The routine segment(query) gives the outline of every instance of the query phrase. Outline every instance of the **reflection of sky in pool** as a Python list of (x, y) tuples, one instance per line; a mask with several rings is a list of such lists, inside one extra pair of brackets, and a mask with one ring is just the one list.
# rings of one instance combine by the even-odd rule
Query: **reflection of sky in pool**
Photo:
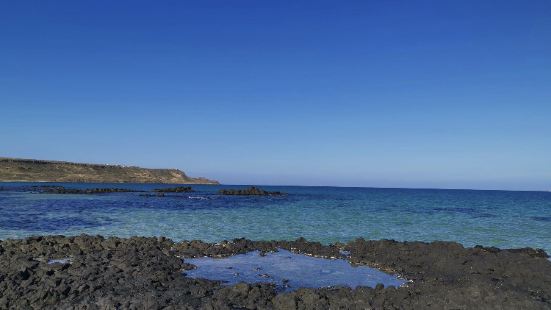
[(331, 259), (317, 258), (294, 253), (281, 249), (277, 252), (269, 253), (262, 257), (258, 251), (222, 258), (215, 258), (205, 257), (201, 258), (185, 259), (185, 263), (190, 263), (197, 266), (197, 269), (186, 271), (188, 277), (223, 281), (229, 285), (236, 284), (241, 282), (252, 283), (274, 283), (279, 290), (289, 291), (301, 288), (314, 288), (334, 286), (346, 286), (354, 288), (358, 286), (365, 286), (374, 287), (379, 283), (388, 286), (399, 286), (405, 283), (406, 281), (376, 269), (365, 266), (353, 266), (347, 261), (343, 259)]
[(50, 265), (55, 264), (61, 264), (63, 265), (72, 263), (70, 258), (61, 258), (59, 259), (51, 259), (46, 262)]

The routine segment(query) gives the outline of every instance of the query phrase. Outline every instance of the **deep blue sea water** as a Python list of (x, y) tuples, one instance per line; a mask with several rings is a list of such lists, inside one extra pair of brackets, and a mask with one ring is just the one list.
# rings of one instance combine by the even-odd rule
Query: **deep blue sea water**
[[(115, 193), (96, 195), (66, 195), (33, 193), (18, 190), (21, 186), (53, 184), (49, 183), (0, 183), (4, 190), (0, 192), (0, 239), (25, 237), (31, 235), (54, 234), (75, 235), (84, 233), (123, 236), (166, 236), (176, 240), (198, 239), (208, 241), (218, 241), (240, 237), (252, 239), (294, 239), (301, 237), (325, 243), (350, 240), (359, 237), (370, 239), (418, 240), (424, 241), (441, 240), (458, 241), (467, 246), (481, 245), (505, 248), (530, 246), (544, 249), (551, 254), (551, 192), (478, 191), (468, 190), (396, 189), (319, 187), (283, 187), (263, 186), (264, 189), (288, 192), (284, 197), (245, 197), (216, 195), (219, 188), (237, 188), (241, 186), (192, 186), (197, 192), (171, 195), (164, 197), (143, 197), (138, 193)], [(149, 184), (90, 184), (64, 183), (63, 186), (80, 188), (111, 187), (147, 190), (172, 186)]]

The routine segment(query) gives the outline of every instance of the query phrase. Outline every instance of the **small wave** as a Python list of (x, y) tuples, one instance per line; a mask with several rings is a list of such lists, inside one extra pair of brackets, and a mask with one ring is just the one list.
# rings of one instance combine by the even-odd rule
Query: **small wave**
[(188, 199), (193, 199), (204, 200), (208, 200), (208, 198), (207, 197), (197, 196), (188, 196)]

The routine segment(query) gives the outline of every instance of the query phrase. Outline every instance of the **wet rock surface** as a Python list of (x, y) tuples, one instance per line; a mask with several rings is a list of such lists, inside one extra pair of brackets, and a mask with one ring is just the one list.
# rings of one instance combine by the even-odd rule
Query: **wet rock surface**
[(142, 192), (140, 191), (132, 190), (128, 189), (116, 188), (92, 188), (86, 189), (68, 188), (61, 186), (33, 186), (32, 189), (39, 192), (43, 193), (60, 194), (103, 194), (107, 193), (130, 192)]
[[(551, 309), (551, 263), (544, 252), (531, 249), (505, 250), (481, 247), (467, 248), (452, 242), (423, 242), (369, 241), (358, 239), (349, 243), (328, 246), (300, 239), (293, 241), (254, 241), (239, 239), (212, 244), (199, 241), (174, 242), (165, 238), (105, 238), (97, 236), (83, 236), (73, 237), (50, 236), (0, 241), (0, 309), (29, 309), (36, 308), (59, 309), (273, 309)], [(220, 257), (257, 250), (264, 252), (275, 251), (279, 247), (295, 252), (324, 257), (337, 257), (349, 252), (349, 261), (398, 273), (413, 281), (405, 287), (345, 288), (302, 289), (289, 293), (277, 293), (271, 284), (239, 284), (226, 287), (215, 281), (187, 278), (182, 273), (194, 267), (185, 262), (186, 258), (204, 256)]]
[(253, 186), (245, 189), (225, 189), (219, 190), (219, 194), (224, 195), (233, 195), (254, 196), (279, 196), (284, 195), (284, 193), (277, 191), (271, 191), (273, 192), (263, 190), (263, 189)]
[(154, 189), (154, 192), (161, 193), (178, 193), (189, 192), (193, 192), (193, 191), (192, 187), (188, 186), (182, 186), (178, 187), (166, 188)]

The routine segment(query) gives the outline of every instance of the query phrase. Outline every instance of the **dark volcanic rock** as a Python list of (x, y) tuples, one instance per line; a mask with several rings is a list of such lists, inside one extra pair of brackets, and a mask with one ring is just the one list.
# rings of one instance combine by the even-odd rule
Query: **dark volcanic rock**
[(284, 195), (284, 193), (277, 191), (272, 192), (266, 191), (257, 187), (253, 186), (246, 189), (223, 189), (219, 190), (219, 194), (224, 195), (242, 195), (263, 196), (279, 196)]
[[(479, 247), (467, 248), (453, 242), (399, 242), (387, 240), (377, 241), (356, 240), (347, 244), (327, 246), (301, 239), (294, 241), (254, 241), (239, 239), (214, 244), (197, 241), (187, 241), (176, 243), (164, 238), (109, 238), (86, 236), (70, 237), (50, 236), (0, 241), (0, 309), (29, 308), (64, 309), (68, 308), (89, 309), (334, 309), (551, 309), (551, 263), (538, 252), (531, 249), (509, 250)], [(266, 284), (241, 284), (223, 287), (219, 282), (186, 278), (182, 273), (194, 267), (184, 261), (186, 257), (201, 256), (224, 256), (256, 250), (273, 251), (279, 247), (318, 256), (337, 257), (340, 250), (350, 251), (350, 258), (354, 263), (374, 266), (398, 273), (413, 281), (407, 287), (345, 288), (302, 289), (289, 293), (277, 294), (273, 286)], [(48, 264), (48, 260), (70, 258), (70, 263)]]
[(102, 194), (106, 193), (127, 192), (143, 192), (141, 191), (127, 189), (115, 188), (96, 188), (84, 189), (66, 188), (62, 186), (33, 186), (33, 189), (43, 193), (62, 194)]
[(189, 192), (193, 192), (193, 191), (192, 187), (188, 186), (179, 186), (181, 187), (166, 188), (156, 189), (153, 191), (160, 193), (176, 193)]

